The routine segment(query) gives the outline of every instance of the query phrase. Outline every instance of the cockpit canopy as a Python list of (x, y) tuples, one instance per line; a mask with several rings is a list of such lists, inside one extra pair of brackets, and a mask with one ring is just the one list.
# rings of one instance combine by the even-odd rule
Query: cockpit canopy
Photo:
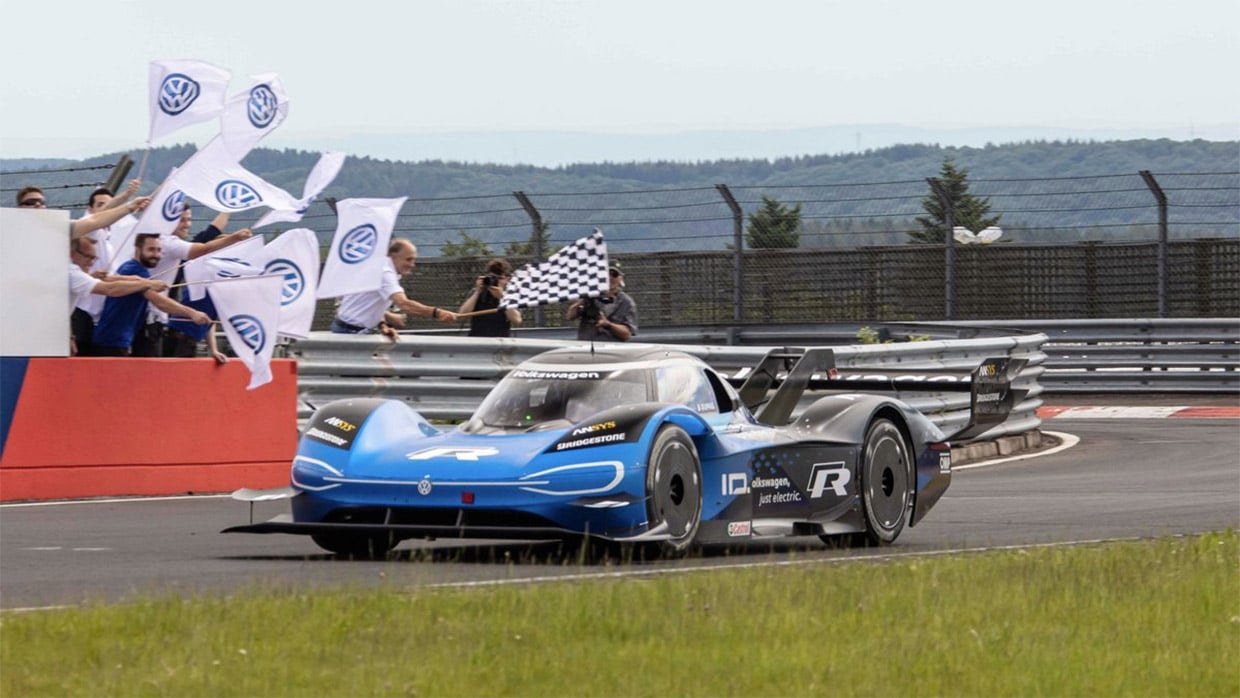
[(532, 360), (511, 371), (484, 400), (468, 424), (480, 428), (526, 430), (563, 427), (582, 421), (603, 410), (621, 405), (654, 402), (684, 405), (703, 415), (730, 413), (741, 408), (736, 392), (703, 363), (690, 357), (672, 360), (587, 365), (580, 368)]

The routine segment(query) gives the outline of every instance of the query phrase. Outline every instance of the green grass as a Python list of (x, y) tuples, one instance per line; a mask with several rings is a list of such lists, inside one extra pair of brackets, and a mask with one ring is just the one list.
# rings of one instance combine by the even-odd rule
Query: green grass
[(0, 616), (0, 696), (39, 695), (126, 696), (368, 696), (372, 695), (653, 696), (950, 695), (983, 696), (1240, 696), (1240, 535), (1229, 532), (1189, 538), (868, 562), (823, 563), (599, 580), (464, 589), (301, 592), (260, 589), (225, 597), (173, 598)]

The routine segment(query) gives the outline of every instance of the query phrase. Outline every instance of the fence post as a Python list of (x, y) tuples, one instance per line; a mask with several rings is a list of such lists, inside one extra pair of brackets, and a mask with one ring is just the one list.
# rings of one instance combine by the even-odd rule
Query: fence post
[(734, 229), (733, 279), (734, 283), (734, 322), (739, 323), (744, 322), (743, 307), (743, 251), (744, 247), (743, 234), (743, 211), (726, 184), (717, 184), (716, 188), (732, 212)]
[(945, 243), (945, 320), (954, 320), (956, 291), (955, 286), (955, 256), (953, 227), (954, 229), (954, 208), (947, 192), (937, 178), (927, 178), (928, 183), (939, 198), (943, 208), (946, 231), (944, 231)]
[[(532, 226), (532, 234), (533, 252), (535, 264), (544, 261), (544, 251), (542, 245), (542, 234), (544, 230), (541, 215), (523, 191), (517, 191), (512, 193), (530, 218)], [(542, 327), (544, 323), (543, 305), (537, 305), (534, 309), (534, 327)]]
[(1159, 232), (1157, 258), (1157, 280), (1158, 310), (1160, 319), (1167, 317), (1168, 296), (1168, 208), (1166, 195), (1149, 170), (1140, 170), (1139, 174), (1153, 194), (1158, 205), (1158, 226)]

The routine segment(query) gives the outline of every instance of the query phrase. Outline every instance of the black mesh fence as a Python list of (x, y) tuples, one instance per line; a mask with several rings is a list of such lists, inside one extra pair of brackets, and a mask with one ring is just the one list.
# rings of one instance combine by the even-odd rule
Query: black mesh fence
[[(579, 191), (510, 192), (454, 197), (409, 197), (392, 233), (418, 244), (421, 262), (408, 281), (412, 297), (434, 305), (456, 309), (490, 256), (506, 256), (516, 267), (534, 260), (534, 231), (543, 230), (543, 256), (599, 227), (606, 233), (611, 258), (625, 267), (628, 292), (637, 302), (644, 326), (813, 321), (1154, 317), (1240, 317), (1240, 172), (1156, 172), (1056, 178), (968, 179), (969, 194), (986, 202), (1003, 235), (990, 244), (923, 244), (915, 241), (932, 190), (927, 180), (821, 184), (810, 181), (790, 184), (613, 189), (592, 189), (589, 175), (582, 175)], [(754, 249), (749, 238), (751, 219), (769, 199), (800, 212), (793, 248)], [(29, 172), (3, 172), (5, 189), (27, 182), (64, 188), (48, 198), (81, 200), (107, 171), (106, 163), (49, 172), (42, 183)], [(311, 227), (326, 248), (337, 225), (330, 201), (315, 201), (301, 223), (261, 229), (269, 238), (291, 227)], [(563, 307), (544, 308), (542, 325), (561, 325)], [(230, 230), (253, 223), (259, 211), (235, 213)], [(326, 328), (335, 302), (323, 301), (316, 329)]]

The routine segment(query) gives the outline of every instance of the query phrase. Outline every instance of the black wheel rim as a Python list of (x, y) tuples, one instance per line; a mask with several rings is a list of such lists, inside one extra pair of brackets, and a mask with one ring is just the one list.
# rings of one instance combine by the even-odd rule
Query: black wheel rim
[(667, 446), (654, 455), (652, 485), (651, 526), (666, 524), (673, 541), (689, 539), (696, 529), (700, 515), (700, 478), (695, 457), (690, 448), (678, 441), (670, 441)]
[(871, 433), (866, 445), (865, 459), (865, 499), (866, 509), (872, 525), (885, 539), (901, 530), (910, 499), (909, 466), (909, 454), (903, 438), (898, 429), (889, 423), (881, 423)]

